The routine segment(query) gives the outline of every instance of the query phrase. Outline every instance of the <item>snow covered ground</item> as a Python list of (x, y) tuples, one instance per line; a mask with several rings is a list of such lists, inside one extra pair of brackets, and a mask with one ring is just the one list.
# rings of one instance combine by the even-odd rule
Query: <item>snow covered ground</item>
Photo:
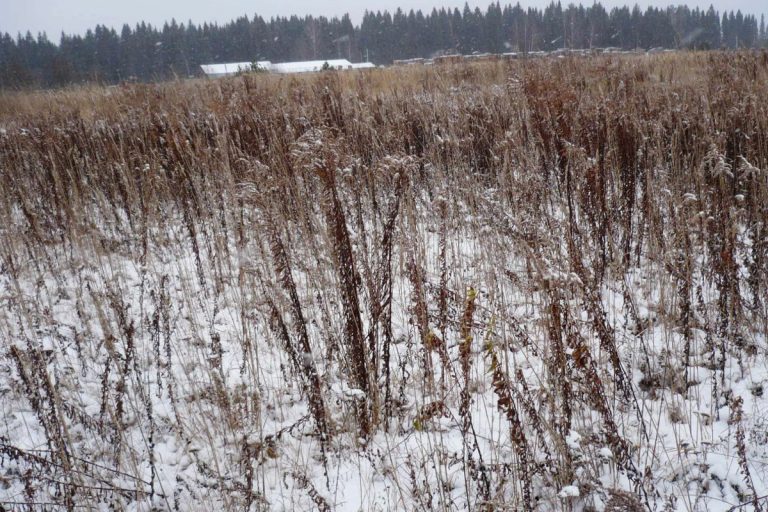
[(673, 55), (546, 60), (387, 70), (371, 74), (316, 74), (303, 80), (274, 76), (61, 92), (21, 99), (0, 134), (0, 509), (190, 510), (332, 510), (745, 511), (768, 506), (768, 302), (766, 97), (768, 62), (757, 54), (682, 53)]
[[(256, 275), (271, 272), (257, 241), (239, 248), (230, 240), (200, 237), (201, 259), (197, 262), (186, 232), (172, 220), (143, 255), (135, 246), (115, 240), (86, 238), (77, 247), (55, 244), (33, 254), (17, 255), (14, 269), (5, 268), (0, 281), (0, 330), (6, 345), (0, 368), (1, 465), (0, 498), (3, 502), (66, 502), (68, 489), (76, 489), (72, 500), (98, 508), (206, 510), (217, 508), (371, 510), (418, 509), (459, 510), (491, 501), (499, 508), (520, 508), (519, 454), (494, 386), (492, 352), (502, 366), (527, 438), (535, 503), (540, 510), (616, 510), (625, 490), (638, 507), (641, 495), (654, 510), (727, 510), (748, 500), (745, 468), (759, 496), (768, 494), (768, 417), (764, 387), (768, 382), (763, 333), (745, 333), (753, 355), (726, 356), (724, 376), (714, 371), (706, 349), (711, 290), (703, 287), (698, 325), (691, 330), (691, 362), (686, 379), (680, 368), (684, 338), (679, 328), (669, 324), (670, 286), (650, 261), (619, 282), (606, 280), (600, 301), (632, 387), (629, 400), (614, 388), (614, 375), (578, 289), (579, 278), (551, 260), (549, 268), (533, 270), (513, 240), (502, 238), (494, 226), (477, 231), (470, 216), (453, 227), (445, 238), (449, 266), (445, 363), (437, 351), (424, 351), (413, 318), (412, 290), (404, 261), (393, 261), (392, 413), (367, 440), (359, 437), (353, 411), (360, 391), (349, 387), (334, 278), (323, 270), (322, 255), (315, 260), (300, 239), (293, 242), (296, 271), (333, 435), (323, 451), (287, 353), (272, 333), (264, 298), (278, 293)], [(574, 361), (574, 347), (567, 348), (572, 417), (561, 446), (553, 429), (565, 428), (555, 407), (564, 407), (552, 371), (547, 309), (553, 303), (540, 287), (545, 282), (557, 289), (570, 326), (594, 356), (616, 430), (628, 443), (634, 477), (618, 464), (605, 421), (589, 396), (587, 377)], [(422, 252), (430, 318), (439, 318), (440, 248), (439, 226), (425, 222), (414, 235)], [(469, 431), (461, 412), (462, 377), (459, 326), (470, 285), (478, 291), (471, 330)], [(738, 437), (742, 434), (748, 467), (740, 467)], [(552, 459), (568, 460), (569, 479), (557, 465)], [(733, 401), (741, 399), (739, 418), (734, 421)]]

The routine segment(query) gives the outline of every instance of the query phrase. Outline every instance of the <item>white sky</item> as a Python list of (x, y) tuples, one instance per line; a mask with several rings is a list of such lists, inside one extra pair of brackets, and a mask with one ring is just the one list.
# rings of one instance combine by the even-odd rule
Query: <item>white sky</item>
[[(181, 23), (191, 19), (195, 24), (207, 21), (223, 23), (244, 14), (251, 18), (257, 13), (266, 19), (274, 16), (305, 15), (339, 16), (349, 12), (354, 23), (359, 23), (366, 8), (373, 11), (386, 9), (392, 11), (399, 7), (406, 11), (420, 9), (425, 12), (431, 11), (433, 6), (456, 7), (463, 8), (464, 0), (337, 0), (330, 2), (318, 2), (314, 0), (155, 0), (0, 0), (0, 33), (7, 32), (14, 36), (19, 32), (31, 31), (35, 35), (44, 30), (52, 41), (58, 42), (61, 31), (69, 33), (82, 33), (98, 24), (114, 27), (118, 32), (125, 22), (132, 26), (142, 20), (157, 26), (174, 18)], [(712, 0), (706, 1), (692, 0), (686, 3), (691, 7), (708, 8), (712, 3), (717, 11), (741, 9), (744, 13), (758, 14), (768, 12), (768, 2), (764, 0)], [(652, 5), (664, 7), (671, 3), (685, 3), (660, 0), (637, 0), (637, 4), (642, 8)], [(523, 7), (543, 7), (549, 4), (549, 0), (528, 0), (520, 2)], [(621, 0), (603, 0), (603, 4), (607, 9), (626, 4)], [(470, 7), (480, 6), (483, 10), (492, 0), (469, 0)], [(516, 3), (512, 0), (500, 4)], [(563, 1), (564, 6), (570, 2)], [(584, 1), (585, 6), (591, 2)]]

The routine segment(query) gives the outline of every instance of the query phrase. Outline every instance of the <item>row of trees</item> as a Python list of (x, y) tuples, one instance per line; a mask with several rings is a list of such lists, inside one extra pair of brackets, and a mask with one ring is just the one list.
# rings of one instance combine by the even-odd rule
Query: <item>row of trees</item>
[(159, 29), (143, 22), (133, 27), (124, 24), (121, 32), (100, 25), (83, 36), (62, 34), (58, 46), (45, 35), (0, 35), (0, 87), (7, 88), (36, 86), (50, 87), (92, 80), (111, 83), (127, 80), (150, 80), (196, 75), (201, 63), (262, 60), (283, 61), (340, 57), (386, 64), (395, 59), (433, 56), (442, 53), (502, 52), (509, 51), (524, 52), (570, 48), (619, 47), (624, 49), (661, 47), (670, 48), (733, 48), (763, 46), (768, 39), (764, 18), (730, 12), (720, 14), (711, 7), (707, 10), (691, 9), (685, 6), (646, 9), (622, 7), (608, 11), (599, 3), (587, 7), (556, 3), (540, 9), (494, 3), (486, 9), (434, 9), (426, 15), (420, 11), (366, 12), (359, 26), (355, 26), (348, 15), (338, 18), (312, 17), (279, 17), (265, 21), (261, 16), (241, 17), (227, 24), (179, 24), (174, 20)]

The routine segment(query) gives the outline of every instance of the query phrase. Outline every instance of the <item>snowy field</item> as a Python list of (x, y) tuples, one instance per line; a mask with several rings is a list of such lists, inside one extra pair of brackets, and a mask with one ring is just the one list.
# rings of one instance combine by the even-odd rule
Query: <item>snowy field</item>
[[(396, 71), (343, 79), (321, 76), (297, 83), (242, 78), (196, 86), (191, 95), (170, 98), (173, 86), (140, 86), (104, 103), (90, 97), (92, 112), (73, 119), (65, 107), (2, 121), (0, 137), (0, 344), (0, 508), (115, 510), (424, 510), (722, 511), (768, 509), (768, 324), (766, 320), (768, 149), (761, 127), (768, 127), (768, 82), (740, 80), (742, 66), (768, 77), (760, 56), (702, 55), (619, 60), (561, 61), (415, 71), (392, 79)], [(701, 75), (741, 88), (741, 98), (688, 78)], [(664, 73), (685, 67), (689, 72), (664, 83)], [(71, 92), (59, 103), (84, 104)]]

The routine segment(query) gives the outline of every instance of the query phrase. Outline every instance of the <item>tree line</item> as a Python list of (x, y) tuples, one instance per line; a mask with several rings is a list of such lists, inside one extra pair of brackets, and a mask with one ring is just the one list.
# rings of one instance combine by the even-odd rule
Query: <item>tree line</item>
[(721, 14), (711, 6), (706, 10), (684, 6), (640, 9), (637, 5), (606, 10), (599, 2), (588, 7), (553, 3), (542, 9), (492, 3), (485, 11), (478, 8), (435, 9), (426, 14), (421, 11), (366, 12), (360, 24), (355, 26), (348, 15), (334, 18), (306, 16), (277, 17), (266, 20), (256, 14), (252, 19), (244, 16), (222, 25), (167, 22), (161, 28), (142, 22), (134, 26), (124, 25), (120, 31), (100, 25), (82, 35), (61, 34), (57, 45), (44, 34), (0, 35), (0, 88), (53, 87), (89, 81), (116, 83), (124, 81), (147, 81), (198, 75), (202, 63), (263, 60), (282, 61), (345, 58), (354, 61), (368, 60), (378, 64), (387, 64), (395, 60), (455, 53), (494, 52), (524, 52), (605, 47), (650, 49), (655, 47), (705, 49), (759, 47), (768, 43), (764, 18), (732, 11)]

